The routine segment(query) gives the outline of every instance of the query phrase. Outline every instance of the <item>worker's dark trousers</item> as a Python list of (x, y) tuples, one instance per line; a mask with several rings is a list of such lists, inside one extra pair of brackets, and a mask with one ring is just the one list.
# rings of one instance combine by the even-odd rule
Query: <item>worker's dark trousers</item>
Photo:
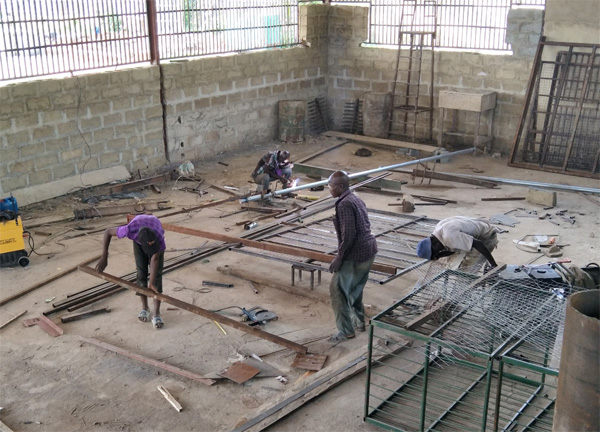
[[(137, 242), (133, 241), (133, 246), (137, 275), (136, 284), (144, 288), (148, 288), (149, 266), (151, 257), (145, 253)], [(164, 252), (159, 252), (159, 258), (155, 286), (158, 292), (162, 294), (162, 277), (164, 262)]]
[(355, 334), (354, 326), (363, 326), (365, 320), (363, 300), (363, 290), (368, 278), (369, 273), (375, 257), (367, 261), (360, 263), (349, 261), (344, 261), (341, 266), (339, 271), (334, 273), (329, 286), (332, 306), (335, 316), (337, 329), (343, 334), (347, 336)]
[[(262, 188), (259, 192), (263, 191), (266, 192), (269, 188), (270, 183), (277, 180), (276, 178), (272, 177), (268, 173), (263, 173), (258, 175), (253, 178), (254, 182), (258, 185), (263, 187)], [(281, 172), (281, 176), (288, 180), (292, 177), (292, 168), (284, 168)]]

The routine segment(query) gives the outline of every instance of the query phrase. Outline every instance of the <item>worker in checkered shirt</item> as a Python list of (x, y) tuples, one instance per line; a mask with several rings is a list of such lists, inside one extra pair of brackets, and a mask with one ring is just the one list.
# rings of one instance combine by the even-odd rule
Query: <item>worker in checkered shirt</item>
[(338, 333), (330, 337), (329, 342), (340, 342), (355, 337), (355, 330), (365, 331), (365, 318), (363, 300), (363, 290), (376, 255), (378, 251), (376, 240), (371, 231), (366, 204), (349, 189), (349, 176), (343, 171), (337, 171), (329, 177), (328, 184), (330, 194), (337, 199), (335, 206), (336, 211), (333, 220), (338, 240), (338, 249), (329, 269), (333, 274), (329, 287), (332, 306), (335, 316)]
[[(108, 251), (112, 236), (122, 238), (126, 237), (133, 241), (133, 248), (136, 265), (137, 277), (136, 283), (140, 286), (151, 290), (157, 293), (162, 293), (162, 277), (164, 262), (164, 252), (166, 248), (164, 237), (164, 230), (159, 219), (152, 215), (137, 215), (126, 225), (106, 229), (104, 233), (103, 253), (96, 267), (96, 271), (103, 272), (108, 263)], [(165, 326), (160, 314), (161, 301), (154, 298), (154, 315), (151, 320), (154, 328), (159, 329)], [(147, 296), (139, 294), (142, 304), (142, 309), (138, 316), (140, 322), (150, 322), (150, 316)]]

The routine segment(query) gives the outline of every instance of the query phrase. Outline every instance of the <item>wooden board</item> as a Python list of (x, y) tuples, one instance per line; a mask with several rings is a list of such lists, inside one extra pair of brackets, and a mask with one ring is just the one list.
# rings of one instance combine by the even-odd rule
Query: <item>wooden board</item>
[(321, 354), (312, 354), (308, 353), (306, 354), (302, 354), (298, 353), (290, 366), (311, 371), (318, 371), (322, 369), (328, 356)]
[(322, 134), (328, 136), (342, 138), (359, 142), (369, 144), (374, 144), (383, 145), (396, 148), (402, 148), (413, 149), (431, 153), (435, 153), (440, 147), (415, 143), (385, 139), (365, 136), (333, 131), (328, 131)]
[(260, 371), (260, 370), (243, 362), (237, 362), (232, 365), (219, 373), (220, 376), (227, 378), (239, 384), (241, 384), (247, 381), (257, 375)]

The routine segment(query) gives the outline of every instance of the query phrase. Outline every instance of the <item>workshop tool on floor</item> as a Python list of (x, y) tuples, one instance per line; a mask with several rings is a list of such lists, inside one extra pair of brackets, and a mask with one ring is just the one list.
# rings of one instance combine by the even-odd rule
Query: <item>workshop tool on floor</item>
[(0, 200), (0, 267), (12, 267), (18, 264), (25, 268), (29, 263), (28, 253), (24, 249), (25, 246), (23, 236), (24, 232), (21, 218), (19, 212), (17, 202), (15, 198), (11, 196)]
[(255, 307), (248, 310), (244, 308), (241, 308), (242, 312), (244, 315), (244, 321), (250, 321), (249, 326), (263, 325), (270, 321), (274, 321), (278, 319), (276, 314), (267, 310), (260, 309), (259, 307)]
[(230, 284), (217, 282), (209, 281), (202, 281), (202, 285), (205, 286), (210, 286), (228, 288), (233, 288), (234, 286), (234, 284)]

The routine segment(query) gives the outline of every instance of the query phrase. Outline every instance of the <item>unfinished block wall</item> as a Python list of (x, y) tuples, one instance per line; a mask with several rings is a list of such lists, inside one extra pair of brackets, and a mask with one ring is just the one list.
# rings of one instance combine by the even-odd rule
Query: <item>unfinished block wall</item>
[[(497, 103), (494, 113), (493, 143), (491, 151), (507, 153), (511, 148), (522, 110), (522, 106), (535, 51), (542, 30), (543, 14), (542, 10), (522, 9), (513, 14), (508, 26), (510, 42), (514, 44), (513, 54), (498, 53), (486, 54), (482, 53), (436, 50), (434, 61), (434, 130), (433, 137), (436, 138), (438, 119), (437, 98), (440, 90), (458, 89), (471, 90), (488, 90), (497, 92)], [(330, 8), (329, 27), (329, 55), (328, 98), (335, 126), (340, 128), (344, 104), (358, 98), (362, 100), (366, 92), (386, 93), (392, 91), (397, 50), (388, 48), (361, 46), (368, 38), (368, 7), (335, 6)], [(458, 126), (462, 132), (473, 133), (477, 117), (473, 113), (458, 112)], [(429, 95), (430, 51), (423, 51), (422, 90)], [(429, 125), (426, 114), (420, 114), (417, 123), (417, 137), (424, 136)], [(474, 142), (454, 142), (444, 141), (444, 146), (466, 145)], [(447, 114), (445, 130), (450, 126), (452, 116)]]
[(55, 78), (10, 84), (0, 89), (0, 197), (16, 190), (74, 176), (100, 168), (124, 165), (133, 173), (189, 159), (194, 160), (277, 137), (278, 101), (291, 99), (308, 100), (326, 95), (327, 55), (327, 7), (321, 4), (300, 8), (301, 37), (311, 42), (311, 46), (268, 50), (166, 63), (162, 64), (167, 110), (167, 151), (164, 144), (162, 110), (160, 99), (160, 71), (158, 66), (146, 66), (117, 71), (97, 73), (70, 78)]
[(158, 79), (158, 67), (142, 67), (133, 69), (68, 78), (56, 78), (32, 81), (0, 87), (0, 171), (0, 192), (7, 194), (17, 189), (42, 184), (102, 168), (124, 164), (131, 172), (161, 163), (164, 159), (162, 148), (162, 115), (159, 102)]
[(171, 161), (202, 158), (265, 140), (276, 138), (278, 127), (278, 102), (282, 100), (309, 100), (326, 96), (327, 56), (327, 8), (323, 5), (300, 8), (301, 37), (310, 41), (311, 46), (268, 50), (165, 64), (163, 69), (168, 107), (167, 132), (169, 143), (169, 155)]

